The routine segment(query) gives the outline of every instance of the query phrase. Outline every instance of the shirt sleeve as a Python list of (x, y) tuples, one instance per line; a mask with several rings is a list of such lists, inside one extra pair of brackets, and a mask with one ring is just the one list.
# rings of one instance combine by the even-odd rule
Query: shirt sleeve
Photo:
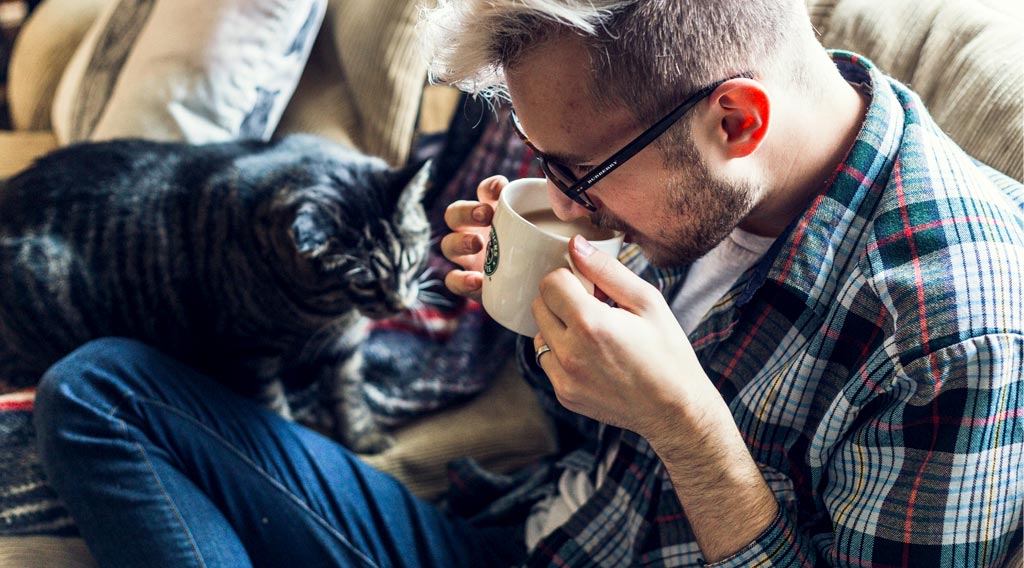
[(821, 466), (820, 497), (829, 518), (795, 521), (783, 507), (774, 521), (756, 540), (733, 556), (710, 566), (906, 566), (937, 567), (1006, 565), (1022, 545), (1022, 512), (1024, 508), (1024, 419), (1022, 387), (1024, 371), (1024, 337), (1016, 334), (993, 334), (960, 342), (903, 364), (886, 385), (880, 385), (868, 396), (854, 397), (852, 388), (839, 399), (847, 408), (832, 408), (847, 418), (829, 461)]

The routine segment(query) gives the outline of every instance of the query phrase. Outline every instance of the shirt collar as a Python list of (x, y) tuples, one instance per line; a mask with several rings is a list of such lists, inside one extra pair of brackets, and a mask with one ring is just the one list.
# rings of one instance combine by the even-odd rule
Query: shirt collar
[(901, 144), (905, 119), (902, 106), (891, 86), (890, 80), (867, 59), (851, 52), (833, 51), (832, 56), (840, 72), (847, 81), (860, 87), (872, 97), (861, 131), (846, 158), (836, 171), (827, 189), (817, 196), (804, 213), (791, 223), (760, 262), (753, 269), (752, 274), (738, 300), (737, 305), (745, 304), (767, 280), (775, 281), (795, 296), (803, 298), (809, 307), (824, 312), (839, 281), (840, 274), (850, 269), (854, 260), (851, 255), (862, 248), (854, 245), (869, 236), (864, 231), (888, 179)]

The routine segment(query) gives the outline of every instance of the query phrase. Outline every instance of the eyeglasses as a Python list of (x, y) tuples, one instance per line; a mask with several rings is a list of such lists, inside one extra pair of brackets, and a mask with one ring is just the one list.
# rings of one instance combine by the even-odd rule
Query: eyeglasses
[(511, 111), (511, 119), (517, 134), (539, 159), (543, 172), (550, 181), (569, 198), (591, 211), (596, 211), (596, 206), (586, 193), (587, 190), (646, 147), (666, 131), (701, 100), (705, 98), (726, 81), (742, 77), (750, 78), (752, 74), (743, 74), (714, 83), (699, 90), (685, 99), (682, 103), (608, 159), (593, 168), (581, 179), (575, 176), (569, 167), (548, 156), (536, 148), (525, 133), (514, 110)]

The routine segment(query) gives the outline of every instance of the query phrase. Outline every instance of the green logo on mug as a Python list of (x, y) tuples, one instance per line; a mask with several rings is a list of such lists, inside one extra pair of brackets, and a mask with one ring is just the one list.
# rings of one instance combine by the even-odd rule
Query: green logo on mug
[(494, 228), (492, 225), (490, 232), (490, 236), (487, 248), (486, 256), (483, 268), (485, 275), (489, 276), (493, 275), (497, 268), (499, 261), (499, 248), (498, 239)]

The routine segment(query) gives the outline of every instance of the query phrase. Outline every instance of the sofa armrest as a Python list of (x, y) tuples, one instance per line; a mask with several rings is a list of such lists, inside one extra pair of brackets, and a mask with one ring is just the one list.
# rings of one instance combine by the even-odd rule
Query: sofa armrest
[(11, 55), (8, 81), (9, 89), (9, 107), (14, 130), (51, 130), (51, 110), (55, 93), (64, 71), (82, 40), (101, 11), (110, 0), (48, 0), (40, 4), (20, 31)]
[(8, 178), (29, 165), (37, 158), (56, 148), (58, 144), (52, 132), (48, 131), (0, 131), (0, 180)]

